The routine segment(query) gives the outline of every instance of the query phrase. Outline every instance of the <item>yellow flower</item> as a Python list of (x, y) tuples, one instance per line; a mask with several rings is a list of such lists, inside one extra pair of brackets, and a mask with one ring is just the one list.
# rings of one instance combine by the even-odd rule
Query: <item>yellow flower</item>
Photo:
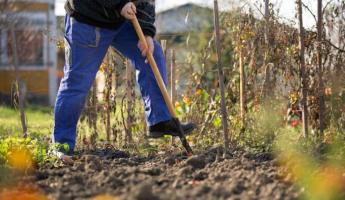
[(197, 89), (195, 93), (196, 95), (197, 96), (203, 95), (202, 94), (203, 90), (201, 89)]
[(26, 150), (15, 150), (13, 151), (12, 151), (9, 157), (9, 164), (16, 169), (24, 171), (28, 169), (32, 168), (32, 163), (31, 154)]
[(329, 144), (331, 143), (332, 136), (332, 132), (330, 131), (326, 132), (326, 133), (324, 137), (324, 143)]
[(187, 104), (188, 105), (192, 104), (191, 103), (191, 99), (189, 97), (185, 96), (183, 98), (183, 102)]
[(293, 104), (298, 102), (298, 97), (299, 99), (298, 94), (297, 92), (294, 92), (290, 94), (290, 102), (293, 103)]
[(331, 96), (332, 94), (332, 88), (328, 87), (326, 88), (325, 89), (325, 95), (327, 96)]
[(64, 41), (62, 40), (58, 40), (56, 43), (58, 49), (64, 49), (65, 48), (64, 45)]
[(314, 104), (316, 101), (316, 97), (314, 96), (308, 96), (308, 103), (310, 104)]

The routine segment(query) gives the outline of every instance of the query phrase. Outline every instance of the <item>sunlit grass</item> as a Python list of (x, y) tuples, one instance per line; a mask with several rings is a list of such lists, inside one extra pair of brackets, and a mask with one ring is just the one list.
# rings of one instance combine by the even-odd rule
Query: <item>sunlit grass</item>
[[(41, 108), (30, 106), (24, 110), (26, 115), (28, 130), (29, 134), (50, 134), (53, 123), (52, 109), (47, 107)], [(2, 106), (0, 106), (0, 137), (5, 136), (11, 135), (12, 136), (16, 136), (20, 135), (22, 131), (19, 114), (19, 111), (13, 108)]]

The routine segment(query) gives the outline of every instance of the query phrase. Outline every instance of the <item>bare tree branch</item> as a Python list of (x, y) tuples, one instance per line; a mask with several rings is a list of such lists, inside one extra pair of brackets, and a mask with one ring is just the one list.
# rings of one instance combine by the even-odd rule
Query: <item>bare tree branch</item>
[(324, 13), (326, 9), (333, 1), (334, 0), (329, 0), (325, 5), (323, 9), (323, 13)]
[(316, 16), (307, 5), (302, 2), (303, 7), (307, 9), (307, 10), (313, 17), (316, 23), (317, 21), (317, 20)]
[(254, 7), (258, 10), (256, 11), (260, 11), (259, 12), (263, 17), (265, 17), (265, 15), (258, 6), (254, 3), (254, 5), (253, 3)]
[(329, 40), (326, 40), (326, 39), (322, 42), (329, 44), (330, 45), (337, 50), (342, 53), (345, 53), (345, 49), (340, 49), (342, 48), (338, 47)]

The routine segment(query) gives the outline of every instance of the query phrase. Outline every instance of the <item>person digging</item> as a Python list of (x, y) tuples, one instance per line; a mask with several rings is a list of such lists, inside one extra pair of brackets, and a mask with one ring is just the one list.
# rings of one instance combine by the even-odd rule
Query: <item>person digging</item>
[[(179, 129), (169, 112), (153, 73), (145, 58), (148, 52), (152, 53), (164, 82), (165, 85), (167, 81), (166, 62), (162, 49), (158, 42), (154, 38), (156, 30), (154, 25), (155, 17), (155, 7), (148, 2), (144, 1), (112, 0), (66, 0), (65, 9), (67, 13), (65, 19), (65, 56), (64, 75), (61, 81), (55, 105), (54, 116), (55, 121), (52, 139), (53, 143), (58, 144), (68, 144), (69, 147), (67, 152), (62, 149), (56, 150), (56, 155), (64, 161), (69, 162), (73, 161), (68, 155), (74, 151), (76, 140), (76, 134), (77, 124), (88, 94), (101, 64), (109, 47), (113, 48), (129, 59), (137, 71), (137, 81), (139, 86), (145, 109), (146, 120), (149, 128), (148, 138), (160, 138), (166, 135), (179, 136)], [(130, 21), (137, 17), (144, 33), (147, 45), (140, 41)], [(181, 124), (185, 135), (191, 133), (196, 126), (192, 123)]]

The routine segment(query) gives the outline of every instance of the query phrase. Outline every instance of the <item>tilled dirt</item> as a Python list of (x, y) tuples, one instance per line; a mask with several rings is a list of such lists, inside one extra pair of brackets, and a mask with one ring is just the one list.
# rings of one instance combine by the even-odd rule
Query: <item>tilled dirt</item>
[(150, 157), (130, 156), (124, 152), (112, 150), (102, 150), (85, 153), (77, 159), (73, 166), (49, 167), (42, 168), (32, 177), (39, 188), (51, 199), (89, 199), (101, 195), (107, 195), (123, 199), (147, 200), (170, 199), (239, 199), (297, 199), (299, 195), (298, 190), (291, 183), (284, 181), (282, 170), (277, 165), (270, 154), (249, 154), (239, 150), (235, 151), (224, 160), (221, 155), (221, 148), (213, 148), (190, 158), (180, 154), (167, 153)]

